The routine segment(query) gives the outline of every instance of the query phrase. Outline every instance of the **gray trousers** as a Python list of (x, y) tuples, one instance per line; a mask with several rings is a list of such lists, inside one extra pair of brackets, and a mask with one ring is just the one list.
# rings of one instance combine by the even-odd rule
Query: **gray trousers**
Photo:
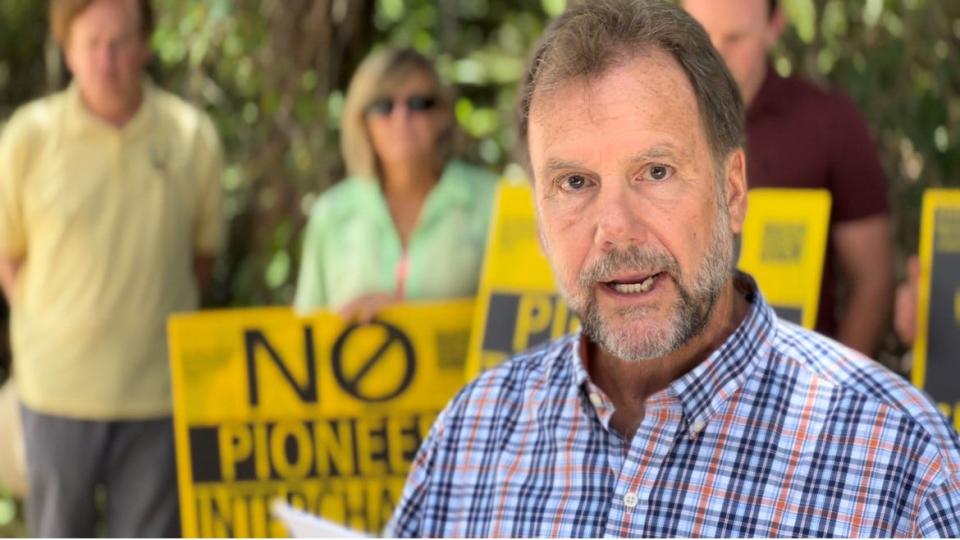
[(93, 537), (97, 535), (97, 510), (95, 490), (102, 485), (106, 494), (105, 509), (106, 536), (111, 537), (177, 537), (180, 531), (172, 421), (167, 419), (132, 421), (89, 421), (42, 414), (21, 405), (29, 487), (26, 511), (30, 534), (39, 537)]

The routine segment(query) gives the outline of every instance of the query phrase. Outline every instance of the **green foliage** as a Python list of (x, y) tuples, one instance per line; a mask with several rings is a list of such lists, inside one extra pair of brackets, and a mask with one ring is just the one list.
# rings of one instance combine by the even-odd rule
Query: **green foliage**
[(0, 5), (0, 126), (14, 106), (31, 98), (44, 89), (45, 77), (44, 63), (46, 26), (46, 3), (33, 0), (4, 0)]
[(0, 489), (0, 537), (4, 537), (9, 538), (26, 536), (27, 531), (23, 519), (23, 507), (22, 502), (16, 500), (8, 493)]
[(793, 22), (776, 53), (776, 65), (781, 72), (797, 71), (806, 77), (844, 91), (856, 102), (872, 129), (890, 184), (890, 198), (894, 211), (897, 249), (901, 255), (916, 252), (919, 232), (919, 213), (923, 189), (931, 187), (960, 187), (960, 7), (960, 3), (944, 0), (787, 0), (784, 5)]

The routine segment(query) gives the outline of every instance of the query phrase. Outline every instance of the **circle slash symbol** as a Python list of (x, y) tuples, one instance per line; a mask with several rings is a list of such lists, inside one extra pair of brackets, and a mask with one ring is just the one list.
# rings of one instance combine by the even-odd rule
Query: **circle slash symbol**
[[(337, 339), (332, 350), (332, 366), (334, 377), (343, 390), (360, 400), (371, 403), (376, 403), (390, 400), (402, 394), (412, 382), (416, 369), (415, 354), (411, 341), (398, 327), (385, 322), (376, 320), (364, 325), (356, 323), (349, 325)], [(348, 376), (344, 369), (344, 351), (351, 336), (360, 328), (366, 328), (372, 326), (379, 326), (385, 330), (386, 338), (372, 355), (364, 360), (360, 368)], [(374, 368), (384, 360), (388, 352), (396, 347), (400, 347), (403, 353), (404, 365), (404, 374), (397, 382), (395, 387), (385, 392), (371, 393), (361, 391), (361, 384)]]

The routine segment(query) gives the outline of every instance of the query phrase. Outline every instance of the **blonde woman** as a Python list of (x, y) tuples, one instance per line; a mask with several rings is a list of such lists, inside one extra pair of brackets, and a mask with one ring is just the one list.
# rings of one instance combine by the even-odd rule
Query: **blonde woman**
[(368, 320), (387, 304), (401, 301), (472, 296), (476, 291), (485, 246), (496, 176), (450, 157), (455, 124), (450, 94), (443, 89), (431, 61), (411, 50), (383, 50), (367, 57), (354, 75), (348, 91), (341, 124), (341, 146), (349, 177), (324, 193), (311, 210), (304, 242), (302, 262), (294, 305), (300, 312), (320, 308), (337, 309), (346, 317)]

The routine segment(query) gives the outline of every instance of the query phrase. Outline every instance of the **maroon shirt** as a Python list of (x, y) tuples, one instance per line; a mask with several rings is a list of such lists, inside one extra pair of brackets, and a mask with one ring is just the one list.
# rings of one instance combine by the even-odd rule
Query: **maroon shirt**
[[(759, 91), (747, 109), (747, 171), (749, 187), (804, 188), (827, 188), (832, 196), (831, 230), (838, 223), (865, 218), (888, 211), (887, 194), (888, 186), (866, 125), (850, 99), (838, 93), (828, 92), (797, 78), (782, 78), (769, 66), (768, 73)], [(832, 336), (836, 335), (836, 274), (832, 233), (827, 245), (816, 331)]]

